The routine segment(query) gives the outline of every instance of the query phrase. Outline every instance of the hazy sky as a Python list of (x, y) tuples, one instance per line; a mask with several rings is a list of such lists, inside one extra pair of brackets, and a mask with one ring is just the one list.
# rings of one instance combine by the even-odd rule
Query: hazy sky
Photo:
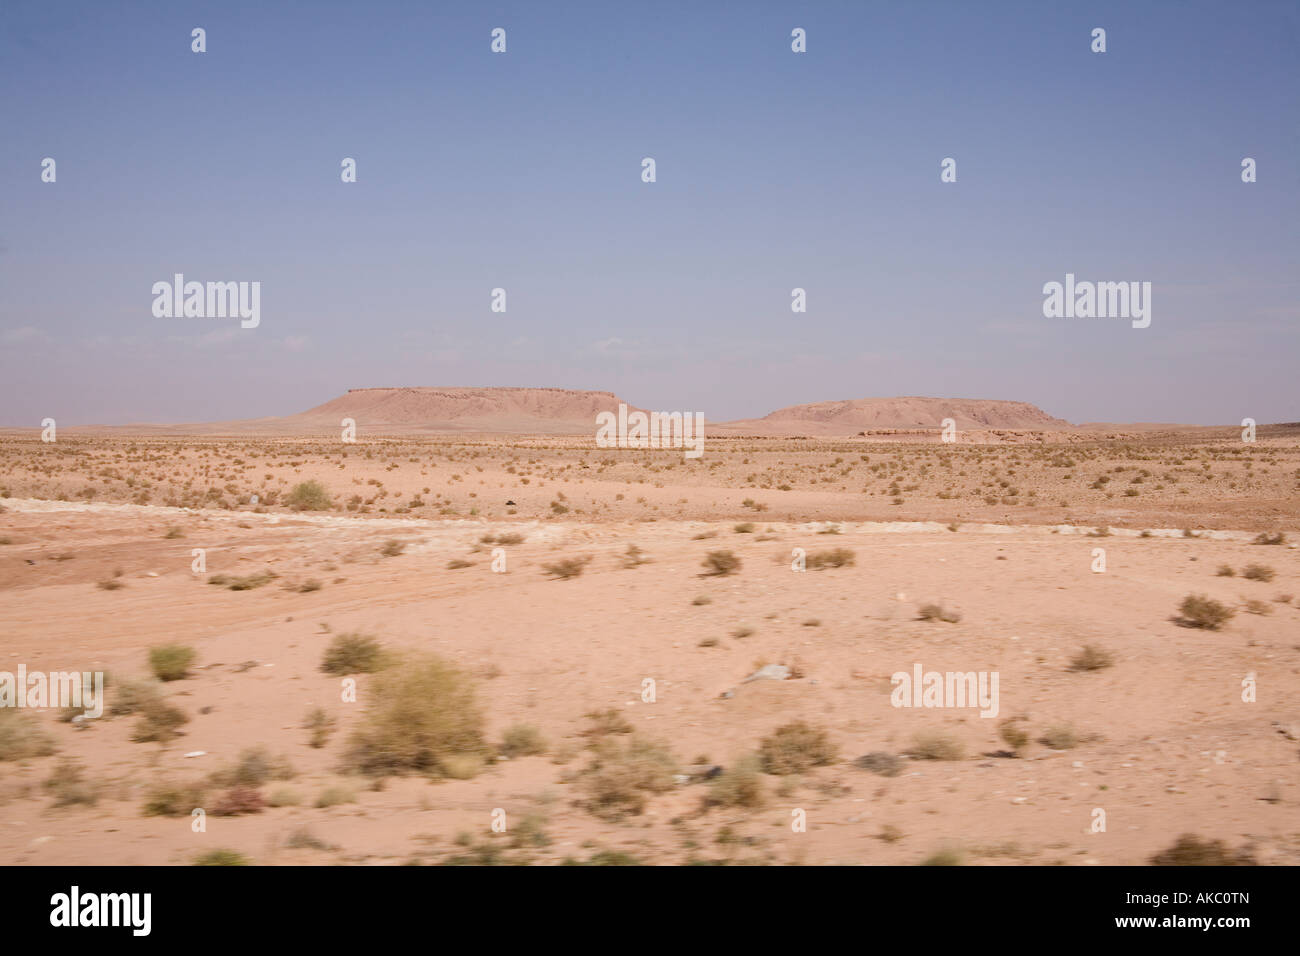
[[(1072, 421), (1300, 421), (1300, 3), (696, 2), (123, 3), (5, 0), (0, 6), (0, 424), (187, 422), (297, 413), (358, 385), (533, 385), (612, 390), (641, 405), (735, 419), (806, 401), (907, 394), (1025, 400)], [(1152, 282), (1152, 325), (1136, 330), (1125, 319), (1044, 319), (1042, 286), (1071, 272), (1081, 280)], [(154, 318), (152, 286), (179, 271), (192, 281), (260, 281), (261, 325), (242, 330), (237, 319)], [(791, 288), (807, 289), (808, 313), (791, 313)], [(492, 288), (507, 289), (508, 312), (489, 311)], [(1241, 182), (1242, 157), (1258, 161), (1258, 183)], [(357, 159), (357, 183), (340, 182), (342, 158)], [(1090, 52), (1092, 28), (1106, 28), (1107, 53)], [(492, 28), (507, 30), (507, 53), (490, 52)], [(957, 160), (957, 183), (939, 182), (944, 157)], [(207, 30), (207, 53), (191, 53), (192, 28)], [(642, 157), (656, 159), (657, 183), (641, 182)], [(792, 28), (807, 30), (807, 53), (791, 52)], [(43, 158), (57, 160), (57, 182), (41, 182)]]

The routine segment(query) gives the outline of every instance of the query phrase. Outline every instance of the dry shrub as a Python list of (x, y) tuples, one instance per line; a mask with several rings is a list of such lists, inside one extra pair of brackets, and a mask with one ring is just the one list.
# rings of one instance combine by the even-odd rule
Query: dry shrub
[(1234, 616), (1235, 611), (1220, 602), (1203, 595), (1193, 595), (1185, 596), (1179, 608), (1181, 616), (1178, 621), (1185, 626), (1215, 630), (1219, 629)]
[(604, 738), (594, 745), (591, 764), (580, 774), (578, 784), (586, 796), (585, 806), (594, 815), (607, 820), (617, 820), (643, 812), (648, 795), (667, 791), (673, 787), (676, 764), (668, 750), (659, 744), (633, 734), (624, 739)]
[(813, 767), (829, 764), (835, 759), (836, 749), (825, 730), (814, 727), (803, 721), (794, 721), (778, 728), (760, 743), (759, 753), (764, 771), (771, 774), (782, 775), (802, 773)]
[(733, 573), (741, 568), (741, 560), (733, 552), (724, 550), (709, 552), (704, 559), (702, 563), (706, 570), (706, 574), (710, 576), (725, 576)]
[(380, 672), (368, 696), (373, 702), (360, 729), (351, 738), (348, 757), (351, 765), (363, 773), (376, 776), (410, 773), (444, 776), (461, 775), (466, 769), (466, 762), (453, 759), (459, 757), (481, 761), (487, 750), (483, 734), (483, 721), (471, 679), (452, 664), (433, 655), (413, 658)]
[(336, 676), (341, 676), (358, 673), (372, 673), (382, 668), (384, 658), (382, 647), (376, 639), (370, 636), (354, 632), (336, 635), (326, 650), (321, 666), (323, 672)]

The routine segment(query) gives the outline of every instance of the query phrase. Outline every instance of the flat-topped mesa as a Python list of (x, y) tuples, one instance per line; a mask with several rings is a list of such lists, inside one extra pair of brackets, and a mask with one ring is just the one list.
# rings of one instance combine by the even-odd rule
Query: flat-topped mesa
[(913, 397), (873, 398), (810, 403), (781, 408), (761, 418), (727, 423), (732, 427), (750, 426), (760, 431), (797, 429), (816, 435), (848, 435), (875, 429), (941, 429), (945, 419), (952, 419), (957, 429), (1016, 429), (1037, 430), (1071, 428), (1070, 423), (1049, 415), (1034, 405), (1018, 401)]
[(390, 426), (427, 430), (579, 434), (594, 431), (596, 416), (603, 411), (616, 411), (622, 400), (612, 392), (546, 387), (448, 387), (414, 386), (354, 388), (341, 396), (293, 417), (300, 422), (336, 426), (344, 418), (354, 419), (360, 427)]

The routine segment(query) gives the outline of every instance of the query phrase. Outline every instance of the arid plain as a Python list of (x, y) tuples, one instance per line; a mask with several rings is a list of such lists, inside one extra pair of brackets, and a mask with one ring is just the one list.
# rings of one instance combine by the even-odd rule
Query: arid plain
[[(347, 444), (322, 428), (183, 434), (176, 429), (66, 429), (48, 444), (33, 430), (0, 434), (0, 670), (106, 672), (106, 715), (0, 710), (0, 860), (6, 863), (523, 863), (1144, 864), (1194, 834), (1167, 858), (1300, 864), (1300, 428), (1275, 425), (1243, 443), (1238, 429), (966, 428), (952, 445), (923, 428), (869, 429), (858, 435), (775, 435), (738, 423), (711, 434), (698, 461), (677, 450), (598, 449), (589, 434), (368, 433)], [(891, 674), (924, 671), (998, 674), (997, 716), (975, 707), (893, 707)]]

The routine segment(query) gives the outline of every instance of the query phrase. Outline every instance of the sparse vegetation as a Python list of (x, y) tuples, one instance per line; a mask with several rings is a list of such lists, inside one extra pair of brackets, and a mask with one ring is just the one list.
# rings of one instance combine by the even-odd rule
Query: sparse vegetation
[(779, 727), (760, 743), (759, 754), (764, 772), (776, 775), (802, 774), (811, 768), (832, 763), (836, 756), (836, 749), (825, 730), (814, 727), (803, 721), (795, 721)]
[(1179, 607), (1181, 616), (1178, 621), (1185, 626), (1213, 630), (1218, 630), (1235, 615), (1233, 610), (1220, 602), (1203, 595), (1189, 595), (1184, 598)]
[(158, 680), (165, 682), (180, 680), (189, 676), (189, 669), (197, 656), (195, 651), (188, 646), (176, 644), (154, 646), (149, 652), (149, 667)]
[(358, 633), (346, 633), (335, 636), (331, 641), (325, 653), (321, 666), (323, 672), (336, 676), (342, 676), (361, 673), (372, 673), (381, 669), (384, 662), (384, 653), (381, 645), (374, 637)]
[(741, 566), (741, 560), (732, 551), (710, 551), (704, 559), (703, 566), (707, 569), (706, 574), (710, 576), (725, 576), (736, 572)]

